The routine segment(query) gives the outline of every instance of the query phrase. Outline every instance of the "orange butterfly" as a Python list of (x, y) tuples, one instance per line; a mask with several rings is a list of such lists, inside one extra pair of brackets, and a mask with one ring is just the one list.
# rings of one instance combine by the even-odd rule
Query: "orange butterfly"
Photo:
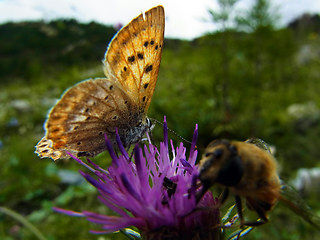
[(90, 79), (80, 82), (66, 91), (58, 102), (51, 110), (45, 125), (46, 134), (36, 146), (36, 153), (41, 157), (49, 157), (55, 160), (69, 157), (68, 152), (77, 156), (93, 156), (105, 150), (104, 133), (115, 143), (115, 132), (118, 128), (119, 135), (125, 147), (138, 142), (151, 127), (151, 121), (147, 118), (146, 114), (151, 101), (156, 84), (160, 65), (164, 38), (164, 31), (165, 21), (164, 10), (162, 6), (157, 6), (138, 16), (120, 30), (115, 36), (109, 45), (105, 55), (104, 68), (105, 78)]

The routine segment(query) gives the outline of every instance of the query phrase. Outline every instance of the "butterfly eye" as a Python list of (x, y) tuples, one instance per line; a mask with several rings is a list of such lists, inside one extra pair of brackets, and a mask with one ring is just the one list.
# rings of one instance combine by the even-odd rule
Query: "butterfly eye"
[(150, 128), (153, 126), (152, 121), (148, 118), (146, 119), (146, 123), (149, 129)]

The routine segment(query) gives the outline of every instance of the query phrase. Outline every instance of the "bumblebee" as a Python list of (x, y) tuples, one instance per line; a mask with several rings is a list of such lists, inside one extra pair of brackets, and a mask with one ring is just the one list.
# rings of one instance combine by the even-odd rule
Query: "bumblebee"
[[(272, 155), (266, 143), (259, 139), (250, 139), (245, 142), (222, 140), (216, 140), (210, 143), (207, 147), (200, 162), (199, 172), (199, 178), (202, 183), (202, 188), (197, 197), (198, 202), (206, 191), (214, 184), (218, 184), (224, 187), (224, 191), (221, 196), (220, 203), (223, 204), (230, 193), (234, 195), (239, 218), (241, 222), (241, 226), (257, 226), (268, 222), (268, 213), (274, 207), (278, 200), (282, 200), (294, 211), (310, 223), (320, 229), (319, 219), (306, 212), (307, 207), (297, 205), (285, 197), (284, 188), (286, 192), (288, 188), (283, 184), (279, 177), (277, 163), (275, 159)], [(248, 209), (256, 212), (260, 219), (256, 221), (245, 221), (243, 216), (242, 207), (242, 202), (241, 198), (245, 198)], [(289, 195), (293, 196), (291, 190)]]

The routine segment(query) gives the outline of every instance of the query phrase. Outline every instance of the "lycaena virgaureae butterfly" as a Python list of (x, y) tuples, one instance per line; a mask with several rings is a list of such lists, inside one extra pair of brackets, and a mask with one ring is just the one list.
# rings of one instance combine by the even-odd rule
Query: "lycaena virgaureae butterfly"
[(157, 6), (138, 16), (120, 30), (115, 36), (109, 45), (105, 55), (104, 66), (105, 78), (90, 79), (80, 82), (66, 91), (61, 98), (51, 110), (45, 124), (46, 134), (36, 146), (36, 153), (41, 157), (49, 157), (55, 160), (69, 157), (68, 152), (77, 156), (94, 156), (106, 149), (104, 134), (106, 134), (111, 141), (115, 142), (115, 133), (117, 128), (124, 146), (127, 147), (139, 141), (152, 125), (146, 115), (156, 84), (161, 58), (164, 36), (164, 28), (165, 22), (163, 6)]

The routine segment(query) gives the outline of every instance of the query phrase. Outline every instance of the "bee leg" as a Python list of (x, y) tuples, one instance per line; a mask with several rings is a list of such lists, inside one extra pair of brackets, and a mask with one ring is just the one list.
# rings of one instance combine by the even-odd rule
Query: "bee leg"
[(264, 223), (268, 222), (268, 218), (266, 214), (266, 211), (265, 210), (261, 208), (256, 208), (258, 209), (255, 209), (258, 215)]
[(236, 240), (239, 240), (241, 235), (241, 232), (243, 231), (240, 231), (237, 236)]
[(227, 188), (225, 188), (219, 197), (219, 204), (222, 205), (224, 204), (229, 195), (229, 189)]
[(256, 220), (258, 221), (252, 221), (244, 222), (242, 226), (245, 226), (254, 227), (262, 225), (268, 222), (269, 221), (260, 220)]
[(236, 205), (238, 213), (238, 215), (240, 220), (240, 224), (241, 226), (245, 225), (244, 222), (242, 207), (242, 205), (241, 198), (237, 195), (236, 194), (235, 199)]
[(259, 226), (264, 224), (268, 222), (268, 218), (266, 214), (266, 210), (265, 212), (262, 208), (256, 208), (255, 210), (260, 218), (262, 220), (258, 220), (253, 222), (246, 222), (245, 225), (254, 227), (255, 226)]
[(252, 227), (259, 226), (264, 224), (268, 222), (268, 218), (266, 214), (266, 210), (265, 212), (262, 208), (256, 208), (253, 210), (255, 210), (260, 218), (260, 220), (248, 222), (244, 222), (243, 225), (249, 226)]
[(203, 184), (201, 189), (200, 191), (196, 193), (196, 203), (199, 203), (201, 199), (207, 191), (209, 189), (209, 185), (205, 184)]

